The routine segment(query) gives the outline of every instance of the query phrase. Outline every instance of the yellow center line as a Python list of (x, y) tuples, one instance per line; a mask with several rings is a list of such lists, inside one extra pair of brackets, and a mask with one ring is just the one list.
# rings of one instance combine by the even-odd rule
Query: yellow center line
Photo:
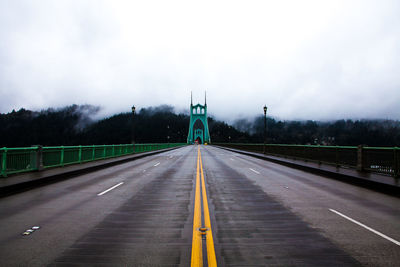
[(201, 178), (202, 184), (203, 202), (204, 214), (204, 218), (205, 226), (208, 230), (206, 233), (207, 259), (209, 267), (216, 267), (217, 265), (215, 253), (211, 224), (207, 197), (205, 183), (204, 175), (201, 157), (201, 153), (199, 149), (200, 160)]
[[(212, 234), (210, 217), (209, 212), (206, 191), (204, 175), (201, 158), (200, 147), (198, 147), (197, 166), (196, 176), (195, 197), (193, 227), (192, 247), (191, 262), (191, 267), (203, 267), (202, 242), (202, 234), (205, 234), (206, 239), (207, 255), (208, 266), (215, 267), (217, 266), (213, 238)], [(200, 231), (201, 225), (201, 191), (203, 196), (203, 205), (205, 228), (207, 229), (205, 233)], [(200, 172), (201, 174), (201, 186), (200, 183)], [(200, 191), (200, 185), (203, 190)]]
[(191, 266), (194, 267), (203, 267), (202, 244), (202, 240), (201, 235), (199, 229), (201, 226), (201, 208), (200, 197), (201, 199), (200, 192), (200, 178), (199, 169), (200, 155), (198, 152), (197, 163), (197, 171), (196, 176), (195, 195), (194, 213), (193, 224), (193, 230), (192, 245)]

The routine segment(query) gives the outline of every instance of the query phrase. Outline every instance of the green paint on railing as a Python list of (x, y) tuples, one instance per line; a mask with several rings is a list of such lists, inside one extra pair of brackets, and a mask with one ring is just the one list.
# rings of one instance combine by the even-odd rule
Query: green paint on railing
[(290, 158), (321, 163), (331, 164), (339, 167), (341, 166), (353, 168), (360, 170), (379, 173), (397, 177), (400, 176), (400, 151), (398, 147), (393, 147), (341, 146), (300, 145), (264, 144), (257, 144), (235, 143), (212, 143), (216, 145), (261, 153), (265, 153), (274, 156)]
[[(306, 148), (304, 147), (313, 148), (334, 148), (353, 149), (358, 147), (356, 146), (334, 146), (314, 145), (306, 145), (288, 144), (267, 144), (264, 146), (271, 147), (297, 147)], [(255, 143), (213, 143), (214, 145), (225, 146), (230, 146), (228, 145), (237, 146), (263, 146), (263, 144)]]
[(66, 165), (77, 164), (97, 160), (122, 156), (137, 153), (157, 150), (187, 145), (186, 143), (170, 143), (166, 144), (142, 144), (102, 145), (78, 146), (65, 146), (43, 147), (41, 155), (41, 161), (38, 161), (39, 153), (39, 146), (15, 148), (0, 148), (0, 176), (5, 177), (9, 174), (32, 171), (38, 170), (37, 162), (43, 162), (43, 168), (61, 167)]
[(369, 147), (365, 146), (367, 147), (363, 147), (363, 149), (370, 150), (397, 150), (400, 148), (396, 147)]
[(7, 148), (3, 148), (1, 152), (1, 157), (2, 157), (0, 162), (1, 166), (1, 170), (0, 174), (5, 177), (7, 174), (6, 169), (7, 171)]

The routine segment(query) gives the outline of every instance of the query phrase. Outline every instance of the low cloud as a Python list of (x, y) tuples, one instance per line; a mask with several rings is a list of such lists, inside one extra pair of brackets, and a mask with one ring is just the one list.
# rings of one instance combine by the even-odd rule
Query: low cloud
[(324, 120), (344, 118), (369, 118), (400, 119), (400, 78), (397, 73), (400, 68), (400, 5), (398, 1), (278, 1), (263, 1), (239, 2), (231, 1), (192, 3), (180, 1), (54, 1), (46, 0), (38, 2), (20, 0), (0, 2), (0, 113), (22, 108), (35, 109), (87, 103), (102, 107), (101, 116), (128, 111), (133, 104), (138, 108), (163, 104), (174, 106), (178, 110), (187, 109), (190, 103), (190, 91), (193, 91), (194, 102), (204, 103), (204, 91), (207, 90), (209, 113), (232, 122), (235, 118), (262, 115), (262, 107), (267, 104), (269, 115), (285, 119), (311, 119)]

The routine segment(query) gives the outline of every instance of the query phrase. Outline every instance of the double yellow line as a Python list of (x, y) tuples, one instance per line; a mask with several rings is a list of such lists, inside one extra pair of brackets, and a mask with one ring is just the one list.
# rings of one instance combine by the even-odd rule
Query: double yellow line
[[(211, 224), (209, 211), (206, 191), (203, 168), (202, 163), (201, 157), (200, 146), (198, 148), (196, 180), (194, 212), (193, 225), (192, 252), (191, 259), (191, 267), (203, 267), (203, 238), (205, 238), (206, 245), (207, 261), (207, 266), (212, 267), (217, 266)], [(202, 211), (201, 213), (203, 207), (204, 221), (204, 225), (202, 225)], [(201, 193), (202, 195), (202, 204), (201, 201)], [(200, 189), (200, 183), (201, 185), (201, 192)], [(201, 173), (201, 179), (199, 178)]]

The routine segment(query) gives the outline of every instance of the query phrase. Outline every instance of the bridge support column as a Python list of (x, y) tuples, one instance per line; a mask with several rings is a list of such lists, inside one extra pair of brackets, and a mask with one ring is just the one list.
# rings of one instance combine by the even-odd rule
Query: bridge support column
[[(207, 113), (207, 107), (206, 100), (205, 98), (205, 103), (204, 105), (196, 104), (198, 105), (193, 105), (192, 97), (191, 96), (190, 115), (189, 129), (188, 133), (187, 142), (189, 144), (193, 144), (199, 136), (200, 138), (202, 143), (211, 143), (208, 124)], [(202, 127), (198, 128), (200, 124)]]

